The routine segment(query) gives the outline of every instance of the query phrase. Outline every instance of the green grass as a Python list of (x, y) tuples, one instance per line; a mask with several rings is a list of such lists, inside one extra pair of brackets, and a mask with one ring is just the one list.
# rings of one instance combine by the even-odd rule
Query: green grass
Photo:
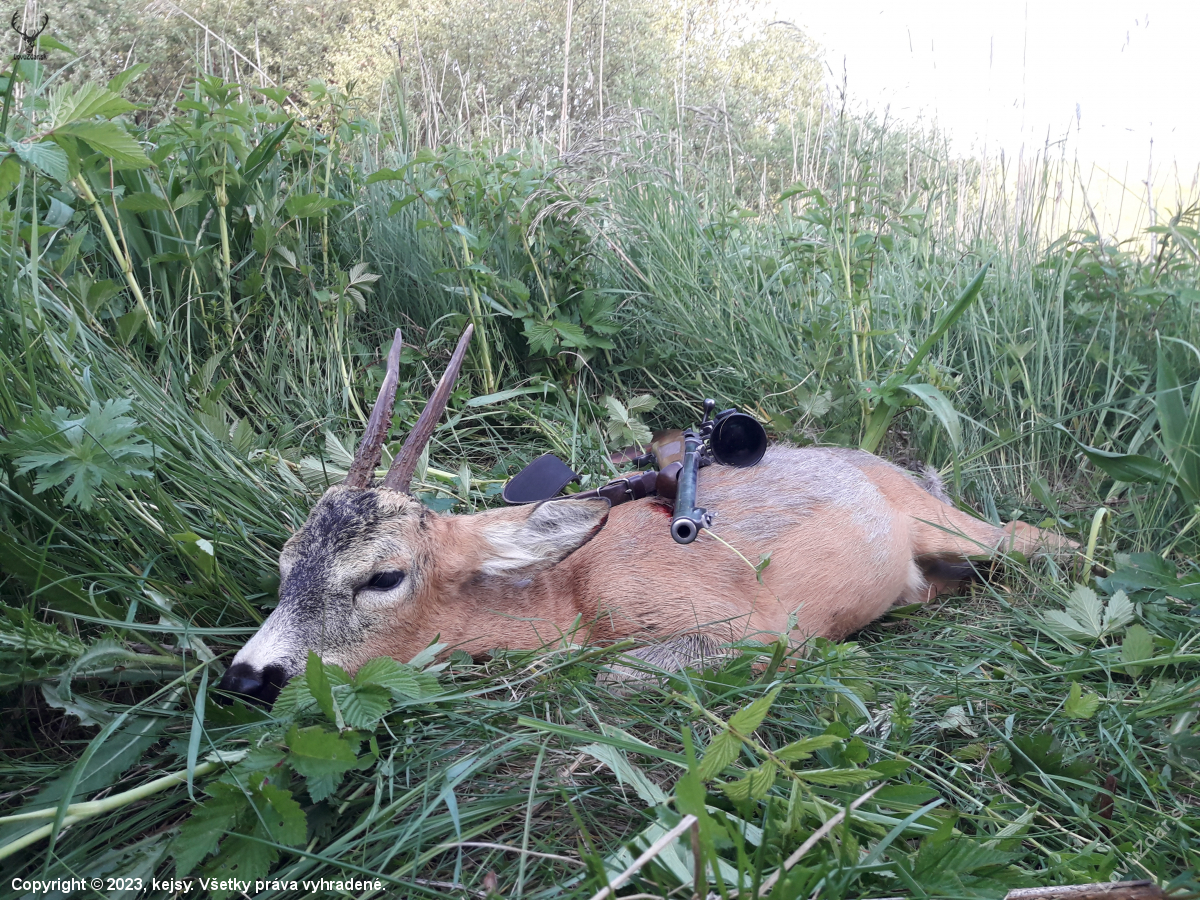
[[(685, 815), (695, 813), (709, 890), (719, 895), (760, 885), (824, 822), (873, 787), (881, 787), (781, 878), (773, 896), (1001, 897), (1010, 887), (1146, 877), (1187, 890), (1197, 889), (1197, 537), (1188, 476), (1198, 446), (1186, 405), (1199, 373), (1197, 320), (1196, 210), (1181, 210), (1153, 259), (1080, 231), (1038, 239), (1049, 199), (1023, 204), (1027, 222), (976, 207), (934, 145), (914, 163), (865, 127), (831, 120), (802, 192), (752, 212), (718, 172), (690, 171), (682, 185), (650, 139), (573, 169), (480, 146), (408, 153), (357, 115), (347, 97), (313, 88), (323, 120), (292, 124), (276, 101), (206, 80), (178, 115), (138, 134), (150, 156), (119, 142), (121, 104), (65, 125), (33, 71), (7, 137), (26, 144), (0, 161), (0, 272), (9, 288), (0, 299), (0, 689), (11, 712), (0, 726), (0, 864), (9, 878), (229, 876), (287, 881), (379, 877), (396, 896), (482, 896), (493, 872), (502, 896), (589, 897)], [(690, 423), (704, 395), (758, 412), (780, 440), (858, 445), (881, 396), (897, 407), (881, 453), (925, 460), (944, 473), (963, 502), (996, 521), (1020, 517), (1092, 542), (1099, 574), (1017, 559), (965, 594), (892, 614), (841, 645), (817, 640), (784, 666), (779, 646), (748, 646), (721, 672), (688, 673), (623, 696), (596, 679), (614, 651), (572, 645), (429, 668), (430, 658), (352, 682), (313, 663), (273, 713), (216, 705), (211, 692), (226, 662), (275, 601), (277, 550), (342, 463), (374, 397), (391, 328), (406, 330), (395, 436), (402, 437), (466, 320), (482, 333), (417, 488), (433, 508), (464, 512), (495, 504), (502, 479), (548, 448), (601, 479), (611, 422), (605, 398), (655, 397), (648, 425)], [(695, 867), (686, 832), (621, 890), (691, 897)], [(986, 263), (981, 293), (909, 377), (892, 381)], [(1112, 480), (1070, 437), (1100, 451), (1145, 456), (1156, 477), (1132, 484)], [(266, 887), (251, 896), (300, 896), (304, 888)], [(15, 845), (59, 817), (57, 834)]]

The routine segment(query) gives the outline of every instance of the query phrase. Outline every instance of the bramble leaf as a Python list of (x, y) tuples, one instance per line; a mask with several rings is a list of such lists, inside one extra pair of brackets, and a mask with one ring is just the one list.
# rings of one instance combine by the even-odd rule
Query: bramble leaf
[(776, 687), (765, 695), (738, 712), (729, 721), (729, 727), (740, 734), (746, 736), (750, 735), (762, 722), (780, 692), (781, 687)]
[(1136, 678), (1143, 671), (1143, 666), (1132, 664), (1138, 661), (1151, 659), (1154, 654), (1153, 637), (1143, 625), (1135, 624), (1128, 627), (1122, 646), (1121, 656), (1125, 671), (1129, 675)]
[(795, 775), (807, 781), (827, 786), (837, 786), (858, 784), (884, 777), (881, 773), (870, 768), (856, 769), (827, 769), (803, 770), (792, 770)]
[(68, 135), (83, 140), (95, 150), (114, 161), (133, 168), (145, 168), (152, 165), (140, 144), (117, 122), (78, 121), (58, 129), (55, 135)]
[(728, 731), (724, 731), (713, 739), (699, 765), (697, 772), (700, 779), (704, 781), (710, 780), (736, 759), (740, 751), (741, 741), (737, 736)]
[(294, 770), (306, 778), (310, 795), (314, 801), (319, 801), (330, 795), (341, 780), (343, 775), (357, 763), (356, 749), (360, 740), (352, 733), (342, 736), (326, 731), (318, 725), (302, 729), (293, 725), (286, 737), (289, 753), (288, 760)]
[(339, 704), (345, 722), (350, 728), (372, 729), (388, 711), (391, 705), (391, 695), (386, 688), (376, 685), (354, 685), (340, 695), (341, 699)]
[(1096, 712), (1099, 707), (1100, 701), (1099, 695), (1089, 692), (1087, 696), (1083, 696), (1081, 685), (1076, 681), (1072, 686), (1063, 707), (1063, 712), (1067, 717), (1075, 719), (1090, 719)]
[(219, 842), (231, 828), (242, 811), (249, 807), (248, 798), (239, 786), (217, 782), (206, 788), (211, 796), (194, 810), (192, 815), (183, 825), (171, 848), (176, 860), (176, 874), (180, 877), (186, 876), (203, 858), (216, 851)]
[(799, 761), (809, 758), (814, 751), (831, 747), (841, 742), (842, 738), (829, 734), (823, 734), (790, 743), (776, 752), (776, 756), (782, 759), (792, 761)]

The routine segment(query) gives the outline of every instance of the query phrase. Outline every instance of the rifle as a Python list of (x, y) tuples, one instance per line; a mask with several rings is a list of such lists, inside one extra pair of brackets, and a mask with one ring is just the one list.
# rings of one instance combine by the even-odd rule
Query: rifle
[[(731, 407), (712, 417), (715, 401), (707, 398), (704, 403), (704, 418), (696, 429), (687, 429), (682, 434), (683, 446), (671, 533), (676, 543), (687, 544), (695, 540), (701, 528), (710, 526), (715, 513), (696, 505), (700, 468), (714, 463), (737, 467), (748, 467), (757, 464), (765, 453), (767, 442), (766, 430), (756, 419)], [(667, 472), (660, 462), (660, 474)]]
[(762, 459), (768, 443), (765, 429), (756, 419), (731, 407), (713, 416), (715, 400), (706, 399), (703, 406), (705, 418), (694, 428), (656, 433), (646, 453), (631, 448), (612, 456), (615, 464), (632, 463), (637, 467), (654, 466), (658, 471), (641, 472), (611, 482), (598, 489), (575, 494), (555, 496), (579, 476), (553, 454), (544, 454), (511, 479), (505, 487), (502, 496), (510, 504), (596, 497), (608, 499), (613, 505), (654, 494), (675, 501), (670, 533), (677, 543), (688, 544), (695, 540), (701, 528), (710, 526), (715, 512), (696, 506), (700, 469), (714, 463), (738, 467), (754, 466)]

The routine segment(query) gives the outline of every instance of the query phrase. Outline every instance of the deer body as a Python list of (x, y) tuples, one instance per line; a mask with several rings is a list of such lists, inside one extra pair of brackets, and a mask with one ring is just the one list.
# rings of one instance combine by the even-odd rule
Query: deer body
[[(718, 516), (711, 531), (687, 546), (671, 540), (669, 506), (653, 497), (611, 508), (605, 500), (563, 500), (461, 516), (433, 514), (404, 493), (386, 488), (331, 487), (281, 554), (281, 604), (236, 658), (222, 686), (270, 700), (285, 680), (302, 671), (308, 649), (351, 671), (376, 655), (408, 660), (435, 639), (477, 655), (495, 648), (537, 648), (568, 635), (574, 642), (605, 642), (624, 638), (657, 639), (698, 632), (720, 641), (751, 637), (767, 640), (790, 630), (796, 639), (817, 635), (840, 638), (871, 622), (895, 605), (926, 600), (932, 593), (923, 573), (931, 566), (1010, 548), (1027, 553), (1068, 547), (1067, 540), (1020, 523), (1002, 529), (969, 516), (938, 498), (909, 473), (861, 450), (773, 447), (757, 467), (738, 469), (714, 465), (701, 470), (700, 497)], [(771, 560), (758, 579), (753, 565), (769, 554)]]

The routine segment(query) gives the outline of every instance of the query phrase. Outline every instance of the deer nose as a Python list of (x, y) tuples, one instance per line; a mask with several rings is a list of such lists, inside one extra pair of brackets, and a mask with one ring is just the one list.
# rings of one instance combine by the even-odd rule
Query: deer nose
[(226, 671), (219, 684), (219, 690), (230, 695), (240, 695), (260, 705), (269, 706), (273, 703), (288, 680), (288, 676), (282, 666), (271, 665), (260, 670), (249, 664), (235, 662)]

